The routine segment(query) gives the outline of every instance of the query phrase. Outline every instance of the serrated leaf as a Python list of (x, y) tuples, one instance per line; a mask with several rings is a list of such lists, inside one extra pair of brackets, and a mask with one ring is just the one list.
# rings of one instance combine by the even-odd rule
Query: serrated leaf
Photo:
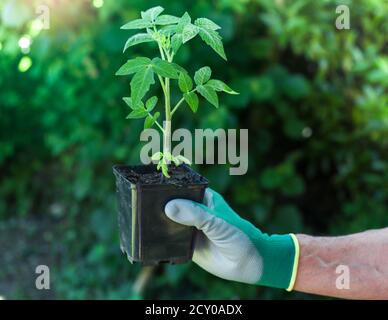
[(207, 100), (213, 105), (217, 108), (219, 107), (218, 96), (215, 90), (210, 86), (206, 84), (207, 85), (201, 85), (197, 87), (197, 91)]
[(173, 35), (171, 39), (171, 45), (175, 55), (181, 46), (183, 42), (182, 38), (182, 34), (178, 33), (177, 33)]
[(199, 101), (197, 94), (193, 92), (189, 92), (184, 94), (184, 98), (187, 103), (193, 112), (196, 113), (198, 109)]
[(239, 94), (239, 93), (230, 88), (230, 87), (220, 80), (212, 79), (207, 82), (207, 85), (211, 86), (214, 90), (218, 91), (222, 91), (227, 93), (230, 94), (235, 94), (235, 95)]
[(202, 27), (198, 27), (199, 29), (199, 34), (202, 40), (207, 44), (225, 60), (227, 60), (226, 56), (220, 35), (215, 31), (211, 29), (209, 29)]
[(206, 66), (205, 66), (196, 71), (194, 76), (194, 80), (197, 85), (201, 85), (205, 83), (210, 79), (211, 75), (211, 71), (210, 67)]
[(163, 153), (161, 152), (156, 152), (156, 153), (152, 155), (151, 160), (154, 161), (158, 161), (163, 157)]
[(133, 110), (136, 109), (133, 107), (132, 100), (130, 97), (123, 97), (124, 102)]
[(136, 34), (129, 38), (125, 44), (123, 52), (125, 52), (127, 48), (141, 43), (150, 42), (154, 41), (153, 37), (150, 34), (146, 33), (139, 33), (141, 34)]
[(193, 83), (190, 77), (187, 73), (183, 72), (182, 71), (179, 75), (178, 82), (179, 87), (181, 91), (185, 93), (191, 91), (193, 87)]
[(121, 29), (130, 30), (137, 29), (141, 29), (148, 28), (152, 26), (152, 23), (149, 21), (142, 19), (136, 19), (134, 20), (129, 22), (121, 27)]
[(143, 108), (139, 108), (134, 110), (125, 118), (128, 119), (140, 119), (146, 117), (148, 115), (147, 111)]
[(141, 12), (141, 15), (143, 19), (151, 21), (155, 21), (155, 20), (164, 10), (164, 8), (160, 6), (156, 6), (149, 9), (144, 12)]
[(144, 68), (151, 63), (151, 59), (144, 57), (136, 57), (138, 58), (128, 60), (124, 65), (122, 65), (116, 73), (116, 75), (122, 76), (123, 75), (127, 75), (138, 72), (139, 71)]
[(132, 79), (130, 84), (131, 88), (131, 93), (132, 103), (136, 105), (144, 96), (147, 92), (149, 89), (151, 85), (155, 83), (154, 78), (154, 74), (153, 69), (151, 65), (149, 65), (138, 71)]
[(165, 25), (176, 24), (179, 22), (180, 18), (175, 16), (169, 15), (161, 15), (160, 17), (159, 15), (155, 21), (155, 24), (158, 25)]
[(174, 79), (178, 79), (179, 76), (175, 68), (170, 62), (163, 60), (159, 58), (155, 58), (152, 60), (152, 64), (154, 72), (163, 77)]
[(196, 26), (190, 23), (185, 25), (182, 31), (182, 42), (185, 43), (192, 39), (193, 38), (198, 34), (199, 30), (200, 29)]
[(190, 16), (186, 11), (180, 19), (177, 26), (177, 33), (182, 33), (184, 28), (186, 25), (191, 23), (191, 18)]
[(160, 112), (156, 112), (153, 116), (149, 115), (147, 117), (145, 120), (144, 125), (144, 129), (147, 129), (152, 127), (159, 117), (160, 116)]
[(144, 104), (141, 100), (137, 105), (133, 105), (132, 100), (132, 98), (130, 97), (123, 97), (124, 102), (133, 110), (140, 109), (138, 108), (144, 109)]
[(156, 96), (154, 96), (150, 98), (146, 101), (146, 110), (149, 112), (151, 112), (155, 107), (157, 103), (158, 99)]
[(199, 18), (195, 20), (194, 24), (197, 26), (216, 31), (217, 30), (222, 28), (211, 20), (207, 18)]

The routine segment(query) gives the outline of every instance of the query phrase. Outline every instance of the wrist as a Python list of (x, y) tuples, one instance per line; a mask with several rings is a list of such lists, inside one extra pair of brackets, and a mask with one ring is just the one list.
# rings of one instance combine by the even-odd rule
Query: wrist
[(285, 289), (290, 292), (293, 288), (295, 283), (299, 259), (299, 246), (297, 238), (294, 234), (276, 235), (269, 236), (265, 234), (263, 234), (259, 243), (259, 251), (263, 259), (263, 273), (257, 284), (272, 287)]

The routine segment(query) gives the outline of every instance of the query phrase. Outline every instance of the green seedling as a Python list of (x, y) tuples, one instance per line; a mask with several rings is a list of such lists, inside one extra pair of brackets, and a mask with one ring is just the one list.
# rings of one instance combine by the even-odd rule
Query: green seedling
[[(129, 60), (117, 71), (116, 75), (122, 76), (133, 75), (130, 84), (131, 97), (123, 97), (124, 102), (132, 109), (126, 119), (144, 119), (144, 129), (150, 128), (155, 125), (163, 132), (163, 151), (156, 153), (152, 156), (152, 161), (158, 161), (157, 169), (162, 171), (164, 177), (169, 177), (168, 166), (171, 162), (178, 166), (183, 163), (190, 164), (189, 160), (180, 155), (174, 157), (171, 152), (171, 122), (174, 115), (181, 106), (185, 104), (196, 114), (199, 104), (198, 94), (207, 100), (212, 106), (219, 108), (218, 92), (224, 92), (230, 94), (238, 94), (221, 80), (211, 79), (212, 72), (209, 66), (202, 67), (194, 73), (194, 82), (186, 70), (173, 61), (181, 46), (198, 36), (219, 55), (227, 61), (221, 37), (218, 32), (220, 28), (217, 24), (206, 18), (198, 18), (193, 23), (191, 18), (187, 12), (181, 17), (163, 14), (164, 9), (158, 6), (141, 13), (141, 18), (133, 20), (120, 28), (127, 30), (142, 30), (142, 32), (131, 36), (124, 45), (124, 52), (131, 47), (142, 43), (153, 42), (157, 45), (160, 56), (152, 58), (144, 57), (136, 57)], [(143, 102), (151, 86), (155, 84), (155, 76), (159, 80), (164, 96), (164, 127), (159, 123), (160, 111), (155, 111), (159, 99), (154, 95)], [(171, 80), (177, 81), (182, 97), (173, 105), (171, 99)]]

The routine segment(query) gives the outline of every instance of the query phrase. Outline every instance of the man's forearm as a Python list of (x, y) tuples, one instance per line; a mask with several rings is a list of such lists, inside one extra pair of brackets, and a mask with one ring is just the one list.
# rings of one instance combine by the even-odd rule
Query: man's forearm
[(374, 230), (342, 237), (313, 237), (305, 235), (297, 235), (300, 246), (300, 254), (299, 265), (294, 290), (309, 293), (335, 297), (358, 299), (388, 299), (388, 228), (378, 230)]

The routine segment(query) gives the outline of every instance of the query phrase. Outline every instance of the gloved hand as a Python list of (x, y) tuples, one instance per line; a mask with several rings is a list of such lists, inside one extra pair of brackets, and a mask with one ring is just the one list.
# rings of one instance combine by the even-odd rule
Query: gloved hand
[(251, 223), (243, 219), (231, 209), (220, 194), (209, 188), (205, 191), (204, 204), (197, 203), (189, 200), (177, 199), (168, 202), (165, 208), (166, 215), (175, 222), (190, 226), (194, 226), (201, 231), (197, 234), (194, 251), (193, 261), (208, 272), (225, 279), (247, 283), (287, 289), (290, 292), (294, 286), (299, 256), (299, 247), (297, 238), (294, 234), (280, 235), (268, 235), (262, 232)]

